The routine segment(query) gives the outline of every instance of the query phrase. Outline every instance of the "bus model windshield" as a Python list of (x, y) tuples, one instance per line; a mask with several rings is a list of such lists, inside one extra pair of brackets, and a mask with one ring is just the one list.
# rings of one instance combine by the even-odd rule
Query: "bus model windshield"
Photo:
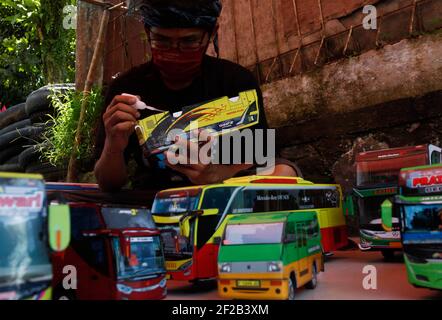
[[(376, 197), (358, 198), (358, 206), (360, 221), (361, 226), (372, 225), (382, 225), (381, 212), (381, 204), (389, 197), (381, 196)], [(393, 223), (398, 223), (399, 221), (398, 217), (393, 217)]]
[[(169, 225), (165, 227), (158, 226), (161, 231), (161, 235), (163, 242), (164, 252), (167, 260), (179, 260), (189, 258), (192, 256), (193, 248), (191, 240), (192, 236), (190, 238), (180, 237), (180, 230), (178, 225)], [(193, 230), (193, 224), (191, 224), (191, 230)], [(178, 239), (178, 244), (176, 243)]]
[[(0, 293), (15, 292), (13, 299), (21, 299), (37, 293), (47, 288), (51, 282), (52, 269), (49, 259), (49, 251), (46, 241), (45, 233), (46, 229), (46, 219), (43, 194), (44, 186), (29, 187), (29, 185), (43, 183), (24, 179), (12, 179), (13, 186), (7, 182), (3, 183), (6, 179), (0, 179), (0, 183), (6, 192), (0, 194), (0, 241)], [(12, 205), (13, 200), (17, 202)]]
[(406, 205), (402, 206), (402, 214), (404, 218), (404, 243), (411, 242), (438, 242), (442, 243), (442, 204), (418, 204), (414, 205)]
[(153, 204), (152, 210), (152, 214), (157, 215), (179, 215), (189, 211), (196, 210), (197, 208), (200, 197), (199, 194), (196, 194), (188, 192), (180, 192), (175, 194), (159, 194), (156, 198)]
[(272, 244), (281, 243), (283, 231), (284, 223), (266, 223), (264, 224), (248, 224), (228, 225), (226, 228), (225, 238), (223, 244), (224, 245), (231, 245), (254, 244)]
[(130, 257), (123, 257), (120, 246), (120, 239), (116, 237), (112, 239), (113, 248), (116, 256), (117, 272), (117, 276), (119, 280), (131, 279), (146, 276), (150, 276), (154, 274), (167, 272), (165, 270), (161, 244), (159, 237), (134, 237), (130, 238)]

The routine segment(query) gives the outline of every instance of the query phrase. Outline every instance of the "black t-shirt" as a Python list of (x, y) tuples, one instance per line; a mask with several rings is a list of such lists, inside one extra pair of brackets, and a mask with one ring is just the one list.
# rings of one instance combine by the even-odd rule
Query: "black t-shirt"
[[(226, 60), (205, 56), (203, 60), (201, 74), (194, 80), (190, 86), (182, 90), (176, 91), (168, 89), (163, 83), (158, 73), (150, 62), (134, 68), (116, 78), (110, 85), (107, 91), (103, 113), (114, 97), (125, 93), (140, 96), (142, 101), (149, 105), (162, 110), (167, 110), (172, 112), (179, 111), (184, 107), (226, 96), (231, 97), (238, 96), (239, 92), (256, 89), (258, 96), (258, 102), (260, 110), (260, 123), (255, 128), (267, 128), (267, 123), (263, 106), (262, 92), (255, 78), (251, 72), (239, 65)], [(157, 168), (153, 169), (145, 166), (142, 160), (142, 150), (138, 142), (137, 135), (133, 134), (125, 152), (126, 162), (133, 158), (137, 163), (136, 172), (129, 177), (133, 188), (145, 188), (154, 187), (165, 188), (189, 185), (190, 181), (184, 176), (168, 168), (162, 169)], [(96, 160), (100, 157), (104, 145), (105, 137), (104, 125), (101, 119), (97, 132), (96, 151)], [(153, 114), (150, 110), (141, 110), (141, 119)]]

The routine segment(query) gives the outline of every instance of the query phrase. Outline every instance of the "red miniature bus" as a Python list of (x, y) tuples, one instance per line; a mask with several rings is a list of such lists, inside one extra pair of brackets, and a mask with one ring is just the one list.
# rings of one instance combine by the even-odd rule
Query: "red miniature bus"
[[(48, 195), (56, 195), (62, 199), (67, 199), (71, 212), (71, 234), (72, 240), (68, 249), (61, 254), (54, 254), (52, 258), (54, 275), (53, 280), (54, 299), (103, 300), (133, 300), (164, 299), (167, 293), (166, 280), (166, 274), (162, 242), (159, 230), (156, 227), (149, 210), (145, 208), (125, 205), (104, 203), (98, 196), (99, 192), (97, 187), (93, 185), (73, 185), (47, 184)], [(76, 277), (76, 287), (72, 288), (72, 281), (68, 281), (71, 285), (66, 285), (66, 277)], [(73, 195), (91, 199), (88, 201), (72, 201)], [(94, 203), (91, 198), (96, 198)]]

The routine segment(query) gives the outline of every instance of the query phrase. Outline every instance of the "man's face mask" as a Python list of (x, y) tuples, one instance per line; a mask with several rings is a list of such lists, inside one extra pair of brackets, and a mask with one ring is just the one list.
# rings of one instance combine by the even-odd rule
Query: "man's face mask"
[(151, 47), (153, 62), (154, 66), (159, 70), (161, 74), (167, 81), (180, 83), (193, 80), (200, 72), (203, 58), (208, 46), (206, 35), (205, 33), (202, 38), (192, 41), (180, 41), (177, 47), (172, 47), (170, 41), (158, 40), (154, 37), (151, 41)]
[(200, 73), (203, 58), (207, 47), (203, 47), (196, 51), (188, 52), (183, 52), (178, 49), (159, 50), (159, 49), (152, 48), (152, 53), (153, 63), (160, 72), (162, 76), (166, 78), (166, 80), (176, 82), (183, 82), (192, 80)]

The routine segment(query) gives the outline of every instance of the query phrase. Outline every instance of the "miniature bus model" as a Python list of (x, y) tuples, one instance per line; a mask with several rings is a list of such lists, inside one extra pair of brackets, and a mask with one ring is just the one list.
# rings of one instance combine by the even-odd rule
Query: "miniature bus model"
[[(55, 299), (65, 298), (73, 300), (156, 300), (165, 298), (167, 294), (163, 248), (160, 232), (156, 227), (149, 210), (143, 207), (115, 204), (102, 200), (97, 185), (63, 184), (46, 184), (49, 195), (58, 195), (63, 198), (68, 199), (71, 212), (72, 238), (71, 244), (63, 254), (56, 254), (52, 256), (54, 271), (53, 285)], [(63, 283), (66, 273), (64, 269), (68, 265), (76, 266), (77, 289), (64, 288)], [(75, 201), (70, 199), (74, 193), (90, 200)]]
[(50, 253), (55, 251), (59, 252), (64, 250), (68, 245), (70, 239), (69, 210), (67, 206), (59, 204), (48, 204), (43, 176), (34, 174), (0, 173), (0, 300), (50, 300), (52, 296), (51, 280), (53, 275), (50, 259)]
[(399, 217), (401, 228), (401, 238), (403, 247), (405, 263), (409, 282), (415, 286), (442, 290), (442, 165), (434, 165), (402, 169), (399, 182), (400, 192), (395, 198), (392, 211), (391, 205), (386, 207), (383, 213), (383, 222), (386, 228), (390, 228), (393, 213)]
[(391, 230), (385, 230), (382, 225), (381, 218), (382, 203), (387, 199), (392, 199), (398, 192), (398, 185), (399, 173), (402, 168), (441, 163), (441, 148), (433, 145), (419, 145), (419, 146), (396, 148), (365, 152), (361, 153), (356, 156), (356, 186), (353, 191), (354, 196), (357, 203), (357, 210), (359, 215), (360, 227), (360, 243), (359, 248), (363, 251), (380, 251), (387, 260), (394, 255), (394, 252), (402, 249), (400, 237), (399, 222), (399, 217), (393, 216), (393, 226)]
[(219, 242), (228, 219), (232, 216), (264, 212), (287, 212), (311, 210), (317, 210), (322, 240), (322, 252), (330, 252), (346, 246), (348, 242), (346, 223), (342, 207), (342, 193), (339, 185), (314, 184), (301, 178), (287, 177), (270, 177), (250, 176), (230, 179), (220, 184), (166, 190), (158, 193), (153, 204), (152, 213), (155, 221), (162, 234), (165, 246), (166, 266), (169, 278), (176, 280), (196, 281), (200, 279), (216, 278), (218, 274), (217, 261)]
[(227, 223), (219, 251), (218, 260), (219, 271), (218, 288), (219, 295), (223, 298), (238, 299), (271, 299), (294, 300), (296, 288), (304, 286), (313, 290), (317, 284), (317, 273), (324, 270), (323, 256), (321, 252), (320, 234), (316, 211), (301, 211), (294, 212), (243, 215), (232, 217)]

